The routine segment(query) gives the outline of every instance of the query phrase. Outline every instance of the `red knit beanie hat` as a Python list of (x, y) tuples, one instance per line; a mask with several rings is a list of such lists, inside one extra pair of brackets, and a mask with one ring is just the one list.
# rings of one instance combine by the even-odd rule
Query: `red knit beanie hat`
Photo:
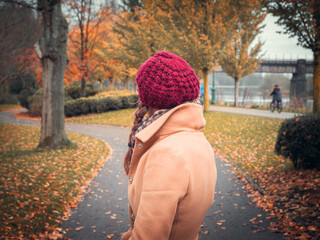
[(199, 94), (199, 81), (194, 71), (185, 60), (169, 52), (162, 51), (157, 53), (143, 64), (139, 69), (136, 78), (140, 101), (144, 103), (147, 106), (159, 109), (169, 109), (188, 101), (198, 98)]

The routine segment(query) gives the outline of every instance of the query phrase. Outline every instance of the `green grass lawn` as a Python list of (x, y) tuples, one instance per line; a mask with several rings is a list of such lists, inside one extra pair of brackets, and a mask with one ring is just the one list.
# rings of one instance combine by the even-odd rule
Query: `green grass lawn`
[(218, 112), (211, 112), (207, 111), (204, 115), (207, 122), (204, 132), (209, 142), (220, 149), (237, 164), (239, 168), (254, 180), (257, 176), (257, 175), (266, 170), (270, 171), (277, 167), (276, 170), (279, 170), (278, 165), (283, 169), (287, 169), (291, 167), (291, 164), (283, 158), (274, 154), (274, 147), (276, 140), (278, 130), (281, 124), (282, 120), (277, 119), (244, 115)]
[(108, 125), (125, 126), (131, 126), (131, 123), (132, 125), (134, 119), (133, 114), (135, 110), (136, 109), (124, 109), (122, 110), (112, 111), (104, 113), (98, 114), (92, 114), (69, 118), (66, 119), (66, 123), (77, 123), (96, 124)]
[[(310, 113), (313, 111), (311, 110), (307, 110), (304, 108), (295, 108), (291, 107), (283, 106), (282, 112), (298, 113), (305, 114)], [(251, 109), (262, 110), (270, 111), (270, 103), (266, 103), (268, 104), (259, 105), (243, 106), (238, 106), (237, 108)], [(211, 106), (224, 107), (228, 107), (232, 108), (235, 107), (231, 104), (232, 105), (225, 105), (215, 104)], [(270, 101), (271, 103), (271, 100)]]
[(9, 111), (21, 109), (23, 108), (19, 105), (11, 104), (1, 104), (0, 107), (0, 112), (5, 111)]
[(55, 227), (58, 226), (68, 207), (76, 205), (78, 199), (77, 197), (83, 186), (85, 186), (100, 168), (105, 161), (109, 153), (109, 149), (103, 141), (90, 137), (79, 134), (67, 132), (67, 136), (74, 144), (68, 147), (55, 150), (46, 149), (36, 149), (40, 135), (40, 129), (36, 127), (29, 127), (0, 123), (0, 215), (1, 219), (0, 228), (0, 235), (5, 239), (33, 239), (40, 234), (52, 233)]

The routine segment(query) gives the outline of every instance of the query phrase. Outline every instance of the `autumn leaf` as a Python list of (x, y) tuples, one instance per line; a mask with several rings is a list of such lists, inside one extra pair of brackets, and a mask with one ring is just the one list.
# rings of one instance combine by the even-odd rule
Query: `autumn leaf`
[(306, 228), (310, 231), (315, 231), (318, 229), (314, 226), (310, 225)]
[(85, 226), (80, 226), (82, 227), (78, 227), (74, 230), (78, 231), (85, 228), (83, 227)]

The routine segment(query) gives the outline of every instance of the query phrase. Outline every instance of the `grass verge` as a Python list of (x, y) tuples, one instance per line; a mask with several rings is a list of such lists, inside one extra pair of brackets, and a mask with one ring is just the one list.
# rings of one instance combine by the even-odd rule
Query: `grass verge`
[(282, 120), (277, 119), (251, 116), (246, 115), (217, 112), (205, 112), (204, 116), (207, 122), (204, 132), (209, 142), (220, 149), (229, 157), (234, 160), (237, 165), (246, 175), (250, 176), (250, 178), (255, 179), (257, 174), (266, 170), (270, 170), (279, 165), (284, 169), (291, 168), (291, 164), (283, 158), (274, 154), (274, 146), (279, 128)]
[[(282, 112), (295, 113), (305, 114), (313, 112), (311, 110), (307, 110), (304, 108), (299, 108), (287, 107), (286, 105), (282, 107)], [(271, 101), (270, 99), (270, 103), (265, 104), (261, 105), (256, 105), (256, 104), (245, 106), (237, 106), (237, 108), (250, 109), (263, 110), (270, 111), (270, 105)], [(225, 105), (219, 104), (215, 104), (211, 106), (223, 107), (227, 107), (234, 108), (234, 106), (232, 105)]]
[(67, 132), (68, 137), (74, 144), (68, 147), (62, 148), (56, 150), (44, 149), (36, 149), (40, 135), (40, 129), (35, 127), (29, 127), (0, 123), (0, 213), (1, 211), (0, 235), (5, 239), (45, 239), (49, 236), (56, 233), (55, 229), (66, 215), (69, 207), (75, 207), (80, 194), (104, 163), (109, 153), (109, 149), (103, 141), (88, 136)]
[(270, 218), (272, 222), (270, 226), (270, 230), (283, 232), (292, 239), (302, 236), (306, 239), (315, 239), (320, 233), (319, 215), (320, 211), (320, 175), (318, 170), (294, 169), (291, 161), (275, 154), (274, 149), (278, 130), (282, 120), (236, 114), (213, 112), (206, 112), (204, 115), (207, 122), (204, 132), (209, 142), (220, 149), (226, 155), (231, 158), (244, 174), (256, 183), (264, 192), (264, 196), (251, 191), (250, 195), (256, 204), (270, 212)]
[(0, 107), (0, 112), (7, 111), (9, 111), (22, 109), (24, 108), (19, 105), (13, 104), (1, 104)]
[(104, 113), (98, 114), (91, 114), (74, 117), (68, 118), (66, 118), (66, 123), (81, 123), (92, 124), (111, 125), (122, 126), (126, 126), (128, 127), (132, 125), (133, 121), (133, 114), (135, 110), (136, 109), (124, 109), (122, 110), (112, 111)]

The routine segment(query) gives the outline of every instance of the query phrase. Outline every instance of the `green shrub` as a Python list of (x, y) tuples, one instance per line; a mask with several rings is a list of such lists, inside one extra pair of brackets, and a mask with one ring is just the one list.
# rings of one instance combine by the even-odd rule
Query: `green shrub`
[(30, 113), (34, 116), (41, 116), (42, 112), (43, 98), (43, 90), (42, 88), (38, 90), (34, 94), (28, 97), (29, 109)]
[[(77, 83), (75, 84), (74, 84), (69, 87), (65, 87), (65, 91), (66, 95), (73, 99), (77, 99), (81, 97), (81, 85)], [(86, 97), (93, 96), (99, 92), (93, 88), (92, 86), (87, 84), (86, 87)]]
[(120, 96), (100, 97), (102, 96), (97, 97), (81, 98), (65, 102), (65, 115), (68, 117), (91, 113), (100, 113), (107, 112), (112, 110), (116, 110), (134, 107), (137, 105), (137, 101), (138, 97), (137, 95), (127, 95), (125, 96)]
[(97, 110), (97, 105), (98, 99), (93, 98), (89, 98), (87, 101), (89, 102), (90, 107), (90, 111), (91, 113), (95, 113), (99, 112)]
[(0, 104), (19, 104), (19, 99), (18, 101), (17, 95), (8, 93), (9, 94), (4, 94), (0, 96)]
[(11, 94), (9, 90), (9, 86), (8, 85), (4, 85), (1, 89), (0, 87), (0, 104), (18, 104), (19, 102), (16, 94)]
[[(82, 98), (75, 99), (69, 100), (71, 98), (65, 95), (65, 102), (64, 104), (65, 116), (69, 117), (92, 113), (101, 113), (109, 111), (135, 107), (138, 101), (138, 96), (134, 94), (129, 95), (127, 94), (125, 95), (101, 96)], [(41, 88), (32, 94), (27, 90), (23, 90), (19, 96), (21, 95), (21, 105), (29, 109), (30, 113), (34, 116), (41, 116), (42, 109), (43, 93), (43, 89)]]
[(254, 104), (250, 107), (253, 109), (258, 109), (260, 106), (256, 104)]
[(285, 157), (289, 157), (293, 163), (296, 168), (315, 168), (320, 169), (320, 113), (316, 114), (309, 114), (304, 116), (292, 118), (287, 120), (283, 122), (279, 130), (276, 143), (275, 148), (276, 153)]
[(118, 110), (122, 108), (124, 108), (121, 99), (122, 97), (120, 96), (116, 96), (118, 97), (112, 97), (100, 98), (97, 102), (97, 112), (100, 113), (109, 111), (114, 110)]
[(139, 96), (136, 94), (132, 94), (134, 95), (129, 95), (128, 98), (128, 105), (131, 109), (132, 106), (137, 106), (137, 105), (139, 101)]
[[(43, 98), (43, 88), (39, 88), (34, 94), (29, 96), (27, 99), (29, 112), (34, 116), (41, 116), (42, 112)], [(70, 97), (65, 93), (64, 101), (66, 102), (72, 100), (72, 98)]]
[(65, 112), (65, 116), (69, 117), (72, 116), (77, 116), (83, 114), (84, 111), (81, 108), (81, 99), (76, 99), (78, 100), (73, 100), (66, 102), (64, 106)]
[(17, 94), (19, 94), (22, 90), (27, 89), (35, 89), (36, 87), (36, 79), (35, 74), (31, 73), (24, 73), (10, 79), (9, 84), (10, 89), (10, 93)]
[(86, 114), (90, 113), (90, 103), (84, 99), (80, 98), (78, 99), (77, 99), (65, 102), (64, 108), (65, 112), (65, 116), (69, 117), (74, 116), (83, 115), (81, 114)]
[(27, 89), (22, 90), (18, 96), (18, 100), (19, 100), (21, 106), (26, 108), (29, 109), (29, 105), (28, 98), (33, 95), (36, 91), (35, 89), (29, 88)]

